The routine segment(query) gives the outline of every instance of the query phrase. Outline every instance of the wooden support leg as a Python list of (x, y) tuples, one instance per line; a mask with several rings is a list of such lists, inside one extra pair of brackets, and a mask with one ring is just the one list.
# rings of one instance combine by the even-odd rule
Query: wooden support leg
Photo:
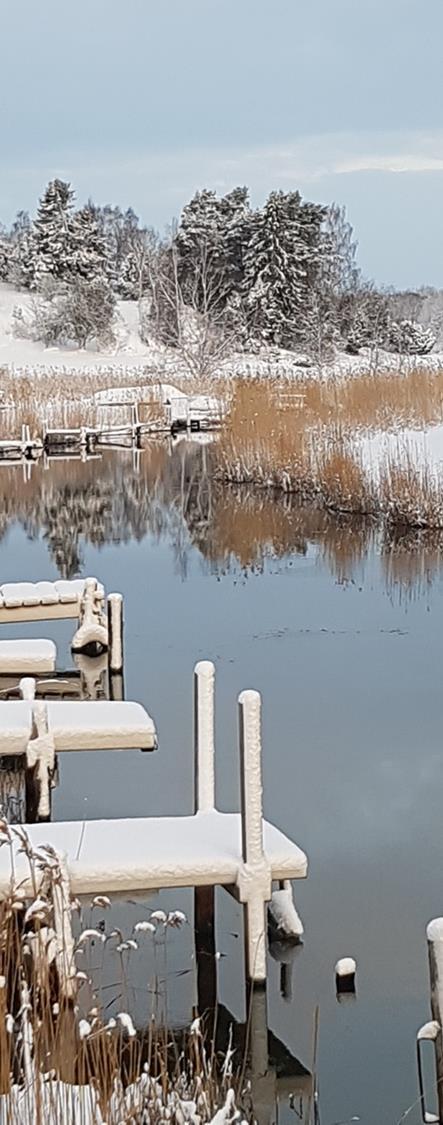
[(248, 1048), (248, 1054), (250, 1061), (248, 1073), (251, 1083), (253, 1102), (254, 1116), (258, 1125), (269, 1125), (274, 1120), (275, 1110), (276, 1091), (275, 1082), (276, 1078), (275, 1071), (269, 1067), (267, 1011), (267, 998), (265, 989), (258, 989), (253, 985), (249, 988), (248, 1006), (249, 1039)]
[(215, 889), (212, 885), (194, 888), (194, 915), (195, 949), (197, 973), (197, 1005), (199, 1014), (215, 1011), (217, 999), (217, 974), (215, 936)]
[(27, 773), (26, 790), (27, 820), (29, 815), (30, 822), (36, 820), (44, 822), (49, 820), (51, 815), (51, 782), (55, 767), (55, 756), (54, 741), (51, 733), (48, 728), (48, 716), (46, 704), (42, 701), (34, 702), (33, 709), (33, 715), (32, 736), (28, 744), (26, 755)]
[(14, 757), (6, 756), (0, 759), (0, 806), (1, 816), (10, 824), (26, 823), (26, 775), (25, 764), (23, 754)]
[(112, 701), (124, 701), (124, 681), (123, 674), (119, 673), (113, 673), (109, 672), (109, 699)]
[(245, 953), (248, 978), (256, 984), (261, 984), (265, 985), (267, 972), (266, 957), (266, 901), (260, 892), (253, 894), (252, 889), (245, 903), (245, 917), (244, 921), (245, 937)]

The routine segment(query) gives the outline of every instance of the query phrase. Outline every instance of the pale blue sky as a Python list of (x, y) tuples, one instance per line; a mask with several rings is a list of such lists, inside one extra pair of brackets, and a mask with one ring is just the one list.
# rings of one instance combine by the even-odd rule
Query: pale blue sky
[(0, 70), (0, 219), (8, 223), (18, 208), (32, 209), (47, 180), (55, 174), (71, 179), (81, 202), (90, 194), (98, 201), (133, 205), (146, 222), (163, 227), (197, 188), (206, 185), (224, 192), (239, 183), (248, 183), (254, 203), (260, 203), (271, 188), (298, 189), (311, 199), (345, 203), (360, 242), (360, 262), (364, 271), (381, 282), (403, 285), (443, 284), (443, 0), (124, 0), (39, 0), (8, 0), (1, 13), (2, 62)]

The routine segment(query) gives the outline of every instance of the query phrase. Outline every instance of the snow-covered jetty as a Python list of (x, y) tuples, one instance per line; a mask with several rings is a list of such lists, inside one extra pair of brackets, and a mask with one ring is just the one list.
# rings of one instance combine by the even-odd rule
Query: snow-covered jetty
[[(109, 665), (112, 672), (121, 673), (123, 666), (123, 602), (120, 594), (110, 594), (106, 598), (103, 586), (93, 577), (87, 579), (4, 583), (0, 587), (0, 624), (57, 619), (77, 618), (80, 623), (72, 641), (73, 652), (109, 651)], [(23, 659), (22, 671), (40, 671), (41, 650), (35, 650), (36, 668), (31, 668), (31, 654), (25, 639), (15, 646), (15, 669), (20, 661), (20, 652)], [(10, 671), (5, 665), (10, 649), (4, 653), (3, 668), (0, 649), (0, 670)]]
[[(263, 817), (261, 751), (261, 698), (255, 690), (241, 692), (238, 702), (239, 746), (241, 786), (241, 812), (221, 813), (215, 806), (214, 666), (205, 660), (196, 665), (194, 677), (195, 806), (193, 815), (24, 825), (31, 847), (35, 850), (49, 843), (64, 858), (71, 895), (139, 892), (161, 887), (194, 887), (196, 891), (224, 885), (245, 907), (246, 964), (249, 978), (256, 983), (266, 980), (266, 904), (271, 900), (273, 883), (306, 877), (308, 860), (302, 850)], [(47, 703), (47, 729), (54, 732), (54, 745), (69, 750), (65, 740), (81, 741), (83, 747), (91, 740), (87, 715), (80, 740), (81, 710), (94, 707), (101, 716), (99, 723), (114, 727), (110, 708), (117, 704), (65, 704), (69, 712), (61, 726), (54, 709), (64, 704)], [(27, 858), (20, 846), (20, 838), (12, 832), (10, 848), (0, 848), (0, 895), (7, 895), (16, 882), (22, 889), (32, 895), (33, 883)], [(22, 726), (20, 746), (28, 739), (32, 713), (32, 703), (21, 705), (20, 720)], [(119, 719), (115, 725), (117, 743), (121, 746), (121, 723)], [(37, 733), (45, 739), (45, 730)]]

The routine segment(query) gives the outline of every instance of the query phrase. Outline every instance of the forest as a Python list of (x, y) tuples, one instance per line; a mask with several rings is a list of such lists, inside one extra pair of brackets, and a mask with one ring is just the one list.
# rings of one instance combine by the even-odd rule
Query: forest
[(364, 347), (424, 356), (440, 341), (443, 319), (443, 293), (429, 289), (401, 293), (381, 288), (363, 277), (357, 265), (357, 243), (344, 208), (334, 203), (326, 207), (303, 199), (298, 191), (272, 191), (262, 207), (251, 207), (247, 187), (238, 187), (220, 198), (212, 189), (198, 191), (163, 235), (141, 222), (133, 210), (111, 205), (100, 206), (91, 201), (76, 208), (74, 191), (67, 182), (57, 179), (48, 183), (32, 219), (27, 212), (19, 211), (10, 229), (0, 227), (0, 280), (33, 294), (31, 322), (23, 323), (18, 309), (14, 331), (49, 345), (70, 342), (84, 348), (92, 339), (105, 346), (112, 342), (114, 316), (117, 300), (139, 301), (139, 328), (141, 340), (200, 350), (200, 366), (208, 371), (231, 351), (256, 352), (264, 348), (283, 349), (313, 358), (317, 363), (328, 362), (338, 349), (355, 355)]

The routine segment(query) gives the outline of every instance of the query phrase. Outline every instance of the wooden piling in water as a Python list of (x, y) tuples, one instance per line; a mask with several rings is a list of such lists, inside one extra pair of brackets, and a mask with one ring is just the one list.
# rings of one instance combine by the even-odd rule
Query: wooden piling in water
[[(196, 664), (194, 671), (194, 813), (210, 812), (215, 806), (215, 729), (214, 725), (215, 711), (215, 668), (211, 661), (201, 661)], [(215, 953), (215, 888), (211, 886), (194, 887), (194, 926), (197, 973), (197, 989), (198, 1009), (200, 1013), (215, 1008), (217, 992), (217, 975)]]

